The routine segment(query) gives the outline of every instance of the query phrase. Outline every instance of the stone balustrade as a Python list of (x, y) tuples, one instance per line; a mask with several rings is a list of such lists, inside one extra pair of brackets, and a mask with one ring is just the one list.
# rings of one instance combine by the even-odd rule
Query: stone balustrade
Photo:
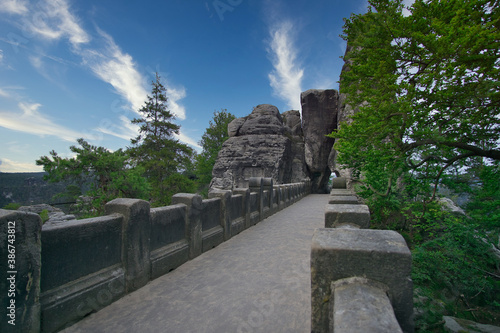
[(411, 254), (402, 236), (395, 231), (367, 229), (370, 223), (370, 214), (367, 206), (360, 204), (352, 191), (345, 188), (346, 180), (336, 179), (325, 212), (325, 228), (314, 230), (311, 252), (311, 332), (318, 333), (327, 333), (402, 332), (409, 333), (414, 331), (413, 318), (413, 286), (411, 278)]
[(171, 206), (151, 208), (148, 202), (137, 199), (116, 199), (106, 204), (106, 216), (72, 221), (60, 225), (42, 226), (41, 218), (37, 214), (14, 211), (0, 210), (0, 228), (1, 278), (0, 285), (2, 316), (0, 332), (55, 332), (106, 306), (127, 294), (142, 287), (151, 280), (163, 275), (218, 245), (267, 217), (288, 206), (310, 193), (311, 182), (275, 185), (271, 178), (254, 177), (249, 179), (249, 188), (236, 189), (232, 191), (214, 190), (205, 201), (197, 194), (174, 194)]

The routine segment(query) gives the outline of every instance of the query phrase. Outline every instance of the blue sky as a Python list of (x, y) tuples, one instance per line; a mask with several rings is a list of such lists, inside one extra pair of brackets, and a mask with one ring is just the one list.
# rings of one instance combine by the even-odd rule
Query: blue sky
[(136, 136), (137, 130), (130, 122), (146, 99), (155, 72), (159, 73), (167, 90), (169, 109), (177, 115), (175, 122), (181, 126), (180, 140), (196, 148), (215, 110), (226, 109), (238, 117), (248, 115), (254, 106), (266, 103), (276, 105), (282, 112), (300, 108), (300, 92), (314, 88), (338, 88), (338, 79), (343, 62), (339, 57), (344, 53), (345, 43), (340, 37), (344, 18), (355, 12), (365, 12), (367, 0), (342, 1), (338, 0), (168, 0), (164, 1), (68, 0), (0, 0), (0, 143), (0, 172), (43, 171), (34, 164), (36, 159), (54, 150), (64, 157), (72, 156), (68, 146), (76, 144), (76, 139), (82, 137), (93, 144), (113, 150), (130, 146), (130, 138)]

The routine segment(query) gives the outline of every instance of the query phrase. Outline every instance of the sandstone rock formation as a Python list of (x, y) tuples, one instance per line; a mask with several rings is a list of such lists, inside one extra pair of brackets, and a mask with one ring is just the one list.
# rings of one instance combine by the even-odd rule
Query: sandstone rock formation
[(337, 128), (338, 106), (339, 95), (336, 90), (331, 89), (329, 90), (310, 90), (306, 91), (301, 94), (302, 113), (302, 125), (305, 141), (305, 161), (311, 176), (313, 193), (328, 193), (327, 185), (331, 172), (329, 165), (329, 158), (335, 140), (325, 136)]
[(209, 188), (228, 189), (248, 186), (249, 177), (272, 177), (275, 184), (299, 182), (307, 179), (313, 181), (312, 188), (313, 193), (328, 193), (328, 182), (331, 172), (329, 165), (329, 157), (334, 140), (327, 137), (337, 126), (338, 103), (338, 92), (334, 90), (309, 90), (301, 94), (302, 106), (302, 119), (299, 111), (293, 110), (282, 113), (274, 106), (266, 104), (257, 106), (249, 116), (233, 120), (228, 126), (229, 139), (225, 142), (219, 154), (212, 173), (213, 178)]
[(285, 122), (277, 107), (267, 104), (263, 104), (256, 107), (249, 116), (236, 119), (227, 126), (230, 137), (224, 144), (219, 154), (213, 170), (213, 177), (210, 188), (231, 189), (238, 187), (247, 187), (249, 177), (273, 177), (275, 184), (297, 182), (307, 178), (306, 170), (301, 164), (303, 139), (301, 135), (300, 122), (300, 114), (296, 111), (290, 111), (284, 114)]
[(28, 212), (39, 214), (43, 211), (47, 211), (48, 216), (48, 220), (43, 224), (46, 225), (57, 224), (76, 219), (75, 215), (71, 214), (66, 214), (60, 209), (47, 204), (36, 204), (38, 205), (26, 206), (22, 206), (18, 208), (19, 211)]
[(285, 125), (286, 135), (292, 140), (291, 155), (292, 155), (291, 176), (291, 182), (298, 182), (307, 179), (311, 179), (305, 161), (305, 146), (300, 112), (296, 110), (292, 110), (282, 113), (283, 121)]

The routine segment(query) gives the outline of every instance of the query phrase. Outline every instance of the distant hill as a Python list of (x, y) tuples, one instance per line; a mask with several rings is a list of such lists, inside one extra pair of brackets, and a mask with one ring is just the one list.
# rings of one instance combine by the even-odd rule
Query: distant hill
[[(28, 173), (4, 173), (0, 172), (0, 208), (1, 208), (10, 203), (18, 203), (22, 205), (29, 205), (45, 203), (54, 203), (54, 196), (65, 191), (66, 184), (58, 183), (49, 183), (43, 180), (44, 172)], [(57, 202), (61, 202), (60, 198)]]

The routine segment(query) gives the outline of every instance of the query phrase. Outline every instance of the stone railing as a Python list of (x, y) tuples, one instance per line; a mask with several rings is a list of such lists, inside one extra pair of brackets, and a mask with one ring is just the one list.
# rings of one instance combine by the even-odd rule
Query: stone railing
[(366, 229), (370, 224), (370, 214), (367, 206), (360, 204), (357, 198), (351, 190), (345, 189), (345, 180), (337, 179), (331, 192), (325, 214), (325, 228), (314, 230), (311, 252), (311, 332), (317, 333), (406, 332), (413, 332), (413, 286), (411, 278), (411, 254), (402, 236), (395, 231)]
[(0, 283), (1, 307), (0, 332), (55, 332), (108, 305), (130, 292), (142, 287), (151, 280), (167, 273), (186, 262), (213, 248), (249, 227), (300, 199), (310, 193), (310, 182), (280, 185), (274, 185), (271, 178), (250, 178), (248, 189), (236, 189), (232, 191), (216, 190), (210, 193), (210, 198), (205, 200), (195, 194), (177, 194), (173, 196), (171, 206), (151, 208), (148, 202), (137, 199), (116, 199), (105, 205), (106, 216), (72, 221), (59, 225), (43, 225), (37, 214), (15, 211), (0, 210), (0, 246), (1, 260)]

